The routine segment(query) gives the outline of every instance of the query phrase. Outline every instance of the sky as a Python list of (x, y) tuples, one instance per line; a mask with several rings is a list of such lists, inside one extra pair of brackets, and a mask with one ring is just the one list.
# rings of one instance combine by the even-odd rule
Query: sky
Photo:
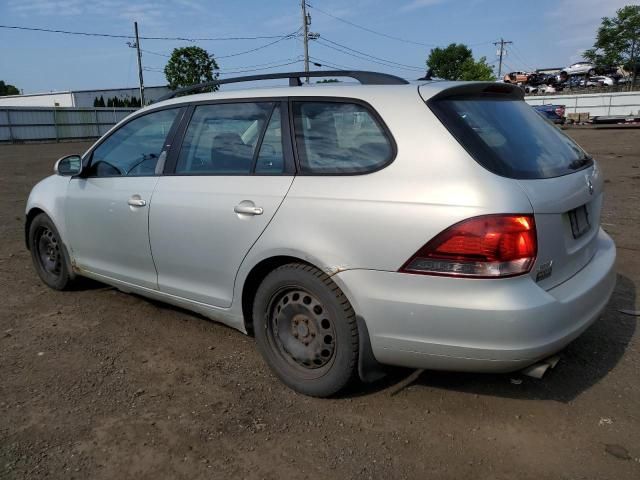
[[(615, 15), (616, 8), (640, 2), (633, 0), (353, 0), (307, 0), (312, 20), (310, 30), (320, 34), (320, 39), (310, 41), (310, 56), (325, 68), (333, 67), (383, 71), (414, 80), (423, 75), (425, 62), (431, 48), (455, 42), (470, 45), (476, 58), (483, 56), (497, 69), (497, 48), (492, 44), (502, 38), (510, 41), (503, 72), (565, 66), (581, 60), (581, 52), (592, 46), (601, 17)], [(156, 0), (0, 0), (0, 21), (2, 25), (124, 35), (132, 34), (134, 21), (138, 22), (141, 36), (195, 38), (264, 36), (273, 38), (216, 41), (142, 40), (145, 86), (166, 84), (162, 70), (173, 48), (190, 45), (201, 46), (216, 57), (222, 77), (267, 72), (302, 70), (303, 45), (299, 36), (280, 38), (297, 31), (301, 25), (300, 0)], [(135, 49), (128, 47), (126, 38), (87, 37), (0, 28), (0, 79), (28, 93), (66, 90), (135, 87), (138, 83)], [(369, 30), (355, 27), (347, 22), (358, 24)]]

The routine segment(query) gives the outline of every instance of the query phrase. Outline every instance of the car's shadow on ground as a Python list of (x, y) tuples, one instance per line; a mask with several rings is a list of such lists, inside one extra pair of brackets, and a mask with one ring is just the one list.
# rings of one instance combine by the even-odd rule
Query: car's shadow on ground
[(617, 275), (617, 284), (612, 297), (601, 318), (582, 335), (561, 352), (561, 359), (555, 369), (548, 370), (544, 377), (539, 380), (524, 376), (517, 372), (509, 374), (480, 374), (431, 371), (423, 371), (417, 377), (409, 378), (415, 371), (404, 369), (392, 369), (385, 379), (374, 383), (352, 388), (343, 396), (353, 397), (371, 394), (382, 391), (388, 391), (392, 394), (401, 394), (404, 387), (454, 390), (481, 395), (523, 399), (537, 399), (569, 402), (600, 381), (618, 364), (634, 334), (638, 318), (621, 313), (618, 310), (635, 310), (636, 287), (633, 281), (625, 276)]

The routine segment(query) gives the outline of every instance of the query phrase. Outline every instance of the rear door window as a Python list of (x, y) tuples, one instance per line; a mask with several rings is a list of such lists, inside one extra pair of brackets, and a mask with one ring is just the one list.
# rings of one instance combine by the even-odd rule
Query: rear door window
[(301, 172), (308, 174), (348, 174), (365, 173), (380, 169), (393, 159), (394, 149), (390, 137), (369, 109), (360, 104), (344, 102), (318, 101), (293, 101), (295, 136)]
[[(175, 172), (177, 174), (216, 175), (246, 175), (251, 174), (260, 139), (274, 108), (274, 104), (270, 102), (250, 103), (238, 103), (199, 105), (195, 109), (184, 137)], [(272, 131), (270, 138), (279, 134)]]
[(490, 96), (482, 97), (449, 97), (429, 102), (430, 107), (443, 123), (475, 160), (489, 170), (499, 175), (519, 179), (536, 179), (556, 177), (572, 173), (592, 165), (592, 159), (572, 140), (559, 129), (544, 119), (530, 106), (522, 100), (503, 99)]
[(275, 107), (272, 114), (261, 144), (259, 153), (257, 159), (255, 169), (255, 174), (283, 174), (285, 166), (282, 142), (281, 113), (279, 105)]

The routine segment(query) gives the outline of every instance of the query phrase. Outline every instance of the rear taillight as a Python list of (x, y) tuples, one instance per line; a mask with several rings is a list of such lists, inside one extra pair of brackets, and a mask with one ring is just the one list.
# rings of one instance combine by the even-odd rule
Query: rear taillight
[(555, 112), (558, 116), (563, 117), (565, 114), (565, 107), (557, 107), (555, 110)]
[(475, 217), (463, 221), (454, 225), (440, 233), (414, 254), (401, 268), (400, 272), (422, 274), (487, 278), (505, 277), (523, 274), (529, 272), (535, 260), (537, 249), (536, 229), (533, 215), (500, 214)]

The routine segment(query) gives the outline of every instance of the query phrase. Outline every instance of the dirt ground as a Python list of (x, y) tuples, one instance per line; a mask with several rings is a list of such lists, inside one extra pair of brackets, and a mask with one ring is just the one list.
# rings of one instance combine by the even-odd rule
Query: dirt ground
[(406, 386), (411, 371), (399, 369), (377, 385), (357, 385), (339, 398), (323, 400), (304, 397), (285, 388), (269, 371), (257, 353), (253, 339), (199, 316), (92, 283), (74, 292), (56, 292), (45, 287), (36, 276), (23, 240), (24, 206), (31, 186), (50, 173), (55, 159), (63, 154), (82, 152), (89, 144), (0, 145), (0, 460), (0, 478), (156, 479), (235, 478), (349, 478), (422, 479), (426, 478), (533, 479), (640, 479), (640, 337), (637, 317), (620, 314), (619, 309), (637, 309), (637, 286), (640, 282), (640, 130), (573, 130), (568, 131), (597, 158), (607, 180), (603, 225), (618, 243), (618, 284), (604, 316), (566, 350), (559, 365), (540, 381), (517, 375), (489, 375), (424, 372)]

